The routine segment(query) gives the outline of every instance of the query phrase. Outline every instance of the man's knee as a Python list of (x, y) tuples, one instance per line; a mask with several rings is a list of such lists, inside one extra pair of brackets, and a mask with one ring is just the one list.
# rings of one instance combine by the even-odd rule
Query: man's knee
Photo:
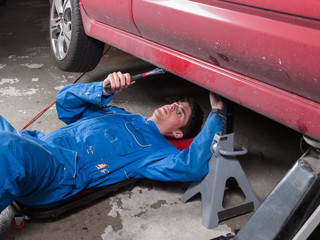
[(14, 143), (13, 136), (12, 137), (13, 133), (1, 130), (0, 131), (0, 140), (1, 138), (0, 145), (1, 147), (9, 145)]
[(5, 118), (0, 115), (0, 130), (3, 131), (11, 132), (15, 133), (17, 132), (13, 127)]
[(16, 158), (18, 149), (17, 148), (18, 144), (19, 146), (19, 136), (13, 133), (5, 131), (0, 131), (0, 140), (1, 138), (0, 145), (0, 156), (3, 158)]

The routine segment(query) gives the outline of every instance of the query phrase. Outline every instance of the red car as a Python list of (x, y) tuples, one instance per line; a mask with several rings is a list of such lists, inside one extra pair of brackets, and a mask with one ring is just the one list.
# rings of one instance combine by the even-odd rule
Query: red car
[(137, 0), (53, 0), (51, 4), (50, 25), (50, 37), (53, 54), (60, 68), (67, 71), (90, 71), (96, 66), (101, 57), (105, 42), (203, 87), (213, 91), (233, 101), (275, 120), (316, 140), (320, 141), (320, 1), (314, 0), (298, 0), (284, 1), (272, 0), (266, 1), (244, 0)]

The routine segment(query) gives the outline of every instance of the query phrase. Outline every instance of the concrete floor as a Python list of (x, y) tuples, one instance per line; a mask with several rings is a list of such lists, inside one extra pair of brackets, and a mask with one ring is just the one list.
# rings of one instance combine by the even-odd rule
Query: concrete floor
[[(250, 213), (221, 222), (217, 228), (207, 230), (201, 223), (201, 203), (199, 197), (183, 205), (180, 199), (188, 184), (182, 183), (141, 182), (132, 190), (119, 191), (91, 204), (64, 215), (54, 220), (29, 220), (22, 230), (14, 230), (8, 227), (8, 222), (2, 216), (0, 239), (64, 240), (79, 239), (169, 239), (210, 239), (242, 227), (251, 215)], [(24, 1), (20, 0), (9, 0), (5, 5), (0, 7), (0, 112), (17, 130), (23, 127), (30, 119), (54, 100), (57, 93), (62, 87), (73, 82), (80, 74), (61, 71), (56, 67), (49, 48), (48, 29), (49, 4), (47, 0)], [(249, 153), (239, 159), (260, 201), (267, 196), (301, 154), (299, 147), (300, 134), (262, 116), (240, 106), (236, 106), (235, 134), (236, 148), (243, 146), (248, 147)], [(208, 91), (170, 74), (158, 77), (153, 77), (140, 81), (115, 97), (112, 104), (125, 108), (129, 111), (149, 116), (155, 108), (161, 105), (174, 96), (192, 96), (198, 100), (207, 112), (209, 111)], [(111, 48), (101, 61), (96, 69), (84, 75), (78, 82), (89, 82), (102, 80), (111, 72), (120, 70), (124, 72), (139, 73), (154, 67), (115, 48)], [(46, 133), (64, 125), (57, 118), (54, 106), (27, 129), (36, 129)], [(226, 194), (225, 205), (229, 206), (242, 200), (238, 193)], [(6, 209), (6, 214), (11, 214), (10, 209)]]

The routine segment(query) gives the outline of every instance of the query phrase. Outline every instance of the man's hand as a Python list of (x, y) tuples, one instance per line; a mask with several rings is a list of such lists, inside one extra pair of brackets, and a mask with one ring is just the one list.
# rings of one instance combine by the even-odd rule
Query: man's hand
[[(129, 73), (126, 73), (124, 74), (120, 72), (112, 72), (114, 73), (110, 73), (103, 83), (103, 91), (108, 94), (117, 93), (121, 91), (125, 88), (134, 83), (135, 82), (131, 82), (131, 77)], [(110, 84), (111, 88), (107, 89), (104, 87)]]
[(221, 100), (219, 96), (212, 92), (211, 91), (209, 96), (210, 100), (210, 103), (213, 110), (213, 108), (220, 109), (222, 110), (223, 108), (223, 102)]

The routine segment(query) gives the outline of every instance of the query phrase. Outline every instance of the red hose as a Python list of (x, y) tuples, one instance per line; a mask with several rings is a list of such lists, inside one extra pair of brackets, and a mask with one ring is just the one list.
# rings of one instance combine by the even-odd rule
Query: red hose
[[(47, 106), (47, 107), (42, 110), (29, 121), (26, 125), (21, 128), (21, 130), (23, 130), (29, 126), (33, 123), (41, 116), (42, 116), (42, 114), (46, 112), (50, 107), (54, 105), (56, 101), (53, 101), (52, 103)], [(72, 84), (76, 83), (85, 73), (84, 71)]]
[[(56, 101), (53, 101), (52, 103), (47, 106), (47, 107), (42, 110), (29, 121), (26, 125), (21, 128), (21, 130), (23, 130), (29, 126), (33, 123), (44, 113), (52, 106), (54, 105)], [(84, 72), (71, 84), (75, 84), (86, 72)], [(110, 48), (110, 45), (109, 45), (105, 52), (101, 55), (103, 56), (107, 53)]]

